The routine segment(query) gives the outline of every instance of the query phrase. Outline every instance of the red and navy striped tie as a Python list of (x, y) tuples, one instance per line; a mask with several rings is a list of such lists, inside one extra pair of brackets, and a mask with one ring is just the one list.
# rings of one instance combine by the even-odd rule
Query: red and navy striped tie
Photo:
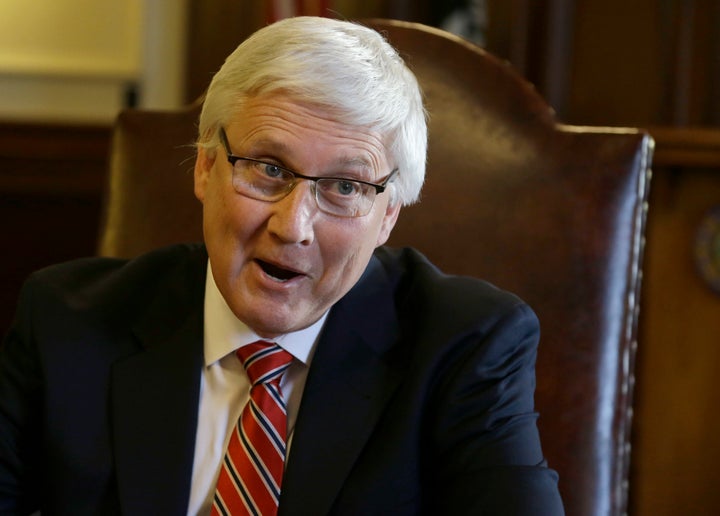
[(274, 343), (260, 341), (244, 346), (237, 351), (237, 355), (243, 364), (251, 383), (250, 397), (231, 436), (218, 480), (211, 515), (257, 515), (264, 516), (277, 514), (286, 451), (287, 421), (286, 407), (279, 385), (282, 376), (291, 363), (292, 356)]

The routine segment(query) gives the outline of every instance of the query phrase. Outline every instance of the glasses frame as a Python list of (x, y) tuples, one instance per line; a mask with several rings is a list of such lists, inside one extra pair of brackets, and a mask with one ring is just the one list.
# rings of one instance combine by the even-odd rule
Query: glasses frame
[[(234, 170), (236, 162), (241, 160), (248, 161), (277, 168), (291, 175), (293, 179), (284, 195), (275, 201), (279, 201), (288, 195), (296, 186), (298, 179), (310, 181), (316, 185), (318, 180), (333, 180), (354, 182), (369, 186), (375, 189), (376, 195), (383, 193), (386, 189), (388, 184), (395, 176), (399, 170), (398, 168), (393, 169), (380, 183), (374, 183), (363, 180), (329, 176), (310, 176), (302, 174), (283, 166), (257, 159), (236, 155), (232, 153), (226, 133), (223, 127), (219, 128), (219, 137), (226, 154), (228, 162), (232, 165)], [(316, 204), (321, 211), (337, 216), (343, 216), (336, 213), (328, 212), (322, 209), (317, 198), (317, 188), (314, 189)], [(374, 204), (374, 197), (370, 207)], [(352, 214), (347, 217), (354, 217)], [(357, 216), (363, 216), (367, 214)]]

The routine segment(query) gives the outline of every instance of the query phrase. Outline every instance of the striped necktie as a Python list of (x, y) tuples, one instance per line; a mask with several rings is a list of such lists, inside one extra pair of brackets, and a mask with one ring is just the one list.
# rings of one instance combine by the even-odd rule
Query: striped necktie
[(240, 348), (237, 352), (251, 383), (250, 397), (231, 436), (220, 473), (213, 502), (211, 515), (277, 515), (286, 449), (287, 419), (286, 408), (279, 385), (282, 376), (291, 363), (292, 356), (274, 343), (259, 341)]

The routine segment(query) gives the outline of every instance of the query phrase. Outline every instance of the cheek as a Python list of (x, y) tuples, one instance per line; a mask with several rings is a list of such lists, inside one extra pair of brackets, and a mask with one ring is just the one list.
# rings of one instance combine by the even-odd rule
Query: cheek
[(366, 266), (376, 246), (375, 243), (378, 237), (378, 229), (376, 223), (369, 226), (361, 227), (352, 224), (347, 227), (340, 228), (335, 231), (323, 235), (322, 241), (326, 243), (322, 253), (327, 269), (333, 269), (333, 276), (341, 278), (339, 281), (343, 282), (359, 278)]
[(205, 213), (206, 217), (211, 220), (211, 225), (208, 229), (220, 234), (232, 232), (233, 234), (242, 224), (242, 222), (249, 218), (239, 216), (240, 213), (253, 213), (247, 209), (243, 210), (242, 198), (238, 195), (226, 184), (224, 184), (216, 179), (216, 180), (209, 182), (207, 192), (207, 200), (204, 204), (206, 208)]
[(209, 186), (207, 190), (203, 213), (203, 229), (205, 242), (211, 255), (216, 259), (231, 260), (232, 256), (240, 245), (240, 241), (246, 239), (244, 228), (247, 223), (247, 217), (239, 217), (240, 207), (235, 205), (234, 199), (230, 198), (216, 185)]

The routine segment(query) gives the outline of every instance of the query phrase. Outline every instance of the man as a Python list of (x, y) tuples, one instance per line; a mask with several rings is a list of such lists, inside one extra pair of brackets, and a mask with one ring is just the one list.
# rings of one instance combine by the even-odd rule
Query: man
[(169, 247), (132, 260), (85, 259), (35, 273), (22, 289), (17, 318), (4, 344), (0, 368), (0, 513), (20, 514), (39, 509), (52, 514), (365, 514), (563, 514), (555, 473), (546, 466), (540, 446), (533, 403), (534, 365), (539, 330), (536, 316), (522, 301), (481, 281), (442, 275), (416, 251), (383, 248), (403, 205), (416, 201), (423, 181), (427, 130), (417, 80), (378, 33), (354, 24), (319, 18), (292, 18), (261, 29), (234, 52), (211, 81), (200, 118), (194, 190), (203, 207), (205, 244)]

